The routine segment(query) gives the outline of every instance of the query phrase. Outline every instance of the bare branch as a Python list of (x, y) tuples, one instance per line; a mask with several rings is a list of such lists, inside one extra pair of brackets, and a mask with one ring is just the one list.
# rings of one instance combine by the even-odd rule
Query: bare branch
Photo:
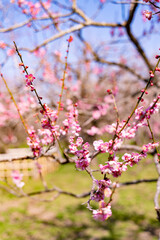
[(53, 20), (53, 24), (58, 32), (59, 31), (60, 31), (55, 21), (54, 15), (47, 9), (41, 0), (39, 0), (40, 3), (43, 9), (47, 14), (49, 18)]
[[(22, 150), (20, 149), (12, 149), (12, 152), (11, 149), (8, 153), (4, 154), (0, 154), (0, 163), (3, 162), (16, 161), (31, 160), (35, 160), (35, 157), (34, 157), (32, 152), (26, 151), (28, 149), (24, 149), (24, 151), (20, 151)], [(64, 158), (62, 158), (59, 154), (57, 158), (57, 150), (54, 148), (43, 154), (41, 154), (41, 158), (42, 157), (50, 158), (50, 161), (59, 163), (60, 164), (66, 164), (68, 161)]]
[(59, 2), (61, 1), (57, 0), (59, 1), (53, 0), (52, 0), (53, 4), (54, 4), (61, 8), (68, 10), (72, 9), (71, 8)]
[(129, 5), (137, 3), (141, 5), (148, 5), (150, 4), (142, 1), (129, 1), (131, 2), (125, 1), (111, 1), (111, 3), (116, 4), (125, 4)]
[(121, 63), (119, 63), (112, 61), (108, 61), (99, 56), (93, 49), (89, 43), (83, 39), (83, 38), (80, 33), (78, 35), (81, 41), (88, 47), (89, 47), (90, 50), (94, 57), (95, 61), (105, 64), (110, 65), (116, 66), (121, 68), (129, 72), (135, 76), (139, 79), (145, 81), (147, 80), (140, 75), (141, 74), (136, 73), (134, 69), (129, 67), (128, 66)]
[(74, 1), (73, 4), (72, 9), (73, 7), (73, 12), (80, 16), (81, 18), (87, 22), (91, 22), (92, 20), (80, 9), (76, 6), (76, 1)]
[(6, 191), (7, 192), (8, 192), (13, 195), (17, 197), (18, 197), (22, 196), (16, 192), (13, 188), (4, 186), (5, 185), (0, 184), (0, 189), (2, 189)]
[(19, 28), (23, 27), (29, 23), (33, 21), (33, 19), (31, 18), (21, 23), (16, 24), (11, 26), (7, 28), (2, 28), (0, 29), (0, 33), (11, 32), (9, 31), (15, 30)]
[(42, 47), (53, 41), (58, 39), (70, 33), (74, 33), (73, 32), (81, 30), (83, 28), (87, 27), (87, 26), (104, 27), (124, 27), (125, 25), (126, 24), (113, 23), (101, 22), (97, 22), (89, 20), (89, 21), (84, 22), (71, 27), (65, 30), (61, 31), (58, 33), (47, 39), (40, 44), (36, 46), (37, 47), (31, 50), (27, 48), (19, 48), (19, 50), (23, 50), (31, 52), (33, 52)]
[(73, 4), (72, 2), (72, 7), (74, 10), (77, 6), (76, 0), (72, 0)]
[(27, 49), (23, 48), (20, 49), (22, 50), (26, 50), (32, 52), (33, 52), (42, 47), (53, 41), (62, 37), (63, 37), (63, 36), (68, 34), (79, 30), (83, 28), (84, 26), (83, 24), (79, 24), (63, 31), (61, 31), (58, 33), (54, 35), (50, 38), (47, 39), (42, 43), (32, 50)]
[[(77, 194), (70, 192), (62, 190), (61, 189), (57, 187), (54, 187), (50, 189), (47, 189), (35, 192), (31, 192), (25, 195), (26, 196), (31, 196), (38, 195), (51, 192), (55, 192), (55, 191), (59, 193), (60, 194), (68, 195), (75, 198), (84, 198), (90, 195), (90, 191), (85, 193), (79, 194)], [(22, 194), (21, 197), (24, 197)]]
[(71, 16), (74, 13), (72, 12), (65, 14), (56, 14), (52, 15), (52, 18), (51, 16), (47, 17), (40, 17), (35, 19), (31, 18), (30, 18), (27, 20), (23, 22), (15, 24), (7, 28), (0, 28), (0, 33), (4, 33), (9, 32), (15, 30), (16, 30), (25, 26), (31, 22), (33, 22), (43, 20), (51, 20), (51, 19), (53, 20), (57, 18), (63, 18)]
[(130, 12), (128, 19), (125, 26), (126, 28), (127, 33), (131, 41), (135, 46), (137, 49), (137, 50), (142, 57), (147, 66), (149, 70), (153, 70), (151, 69), (153, 68), (148, 59), (145, 53), (137, 39), (135, 38), (131, 31), (131, 24), (134, 18), (134, 16), (138, 6), (138, 3), (137, 3), (133, 5), (131, 5)]
[(122, 183), (120, 183), (119, 182), (118, 187), (121, 187), (129, 185), (133, 185), (143, 183), (149, 183), (156, 182), (157, 181), (157, 177), (156, 179), (143, 179), (130, 181)]
[[(68, 191), (65, 191), (55, 186), (53, 188), (41, 190), (28, 193), (25, 193), (19, 194), (14, 191), (13, 190), (6, 187), (2, 185), (0, 185), (0, 189), (1, 188), (14, 195), (18, 197), (31, 197), (37, 195), (41, 195), (45, 193), (57, 192), (59, 197), (60, 193), (61, 194), (70, 196), (76, 198), (84, 198), (90, 196), (91, 192), (92, 191), (85, 192), (80, 194), (76, 194)], [(138, 184), (143, 183), (150, 183), (155, 182), (158, 180), (156, 179), (139, 179), (141, 180), (137, 180), (121, 183), (117, 184), (116, 186), (117, 188), (125, 186)], [(114, 184), (113, 189), (115, 186)], [(54, 198), (53, 199), (54, 201)]]

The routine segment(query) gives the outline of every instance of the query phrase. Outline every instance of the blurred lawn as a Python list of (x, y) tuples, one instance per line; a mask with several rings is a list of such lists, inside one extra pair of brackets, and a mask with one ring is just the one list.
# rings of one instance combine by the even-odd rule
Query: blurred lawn
[[(53, 201), (49, 202), (41, 202), (37, 200), (47, 198), (49, 199), (53, 197), (55, 193), (51, 193), (40, 196), (35, 196), (34, 199), (28, 198), (17, 198), (1, 190), (0, 195), (0, 240), (86, 240), (95, 240), (99, 239), (106, 240), (134, 240), (132, 239), (143, 240), (158, 239), (158, 235), (160, 227), (159, 223), (156, 219), (153, 200), (156, 189), (156, 183), (144, 183), (137, 185), (122, 187), (116, 190), (112, 206), (113, 215), (110, 219), (104, 222), (97, 222), (93, 220), (90, 212), (83, 203), (87, 201), (87, 198), (83, 199), (76, 199), (72, 197), (62, 195)], [(64, 190), (79, 193), (85, 192), (90, 190), (91, 182), (88, 175), (84, 172), (80, 172), (75, 169), (74, 164), (68, 164), (59, 167), (54, 173), (44, 177), (51, 187), (55, 185)], [(151, 159), (143, 160), (143, 161), (126, 172), (119, 180), (121, 182), (144, 178), (156, 178), (157, 175), (154, 164)], [(26, 192), (43, 189), (41, 182), (37, 179), (27, 180), (24, 189)], [(99, 156), (99, 163), (101, 160), (101, 156)], [(98, 179), (100, 174), (96, 174)]]

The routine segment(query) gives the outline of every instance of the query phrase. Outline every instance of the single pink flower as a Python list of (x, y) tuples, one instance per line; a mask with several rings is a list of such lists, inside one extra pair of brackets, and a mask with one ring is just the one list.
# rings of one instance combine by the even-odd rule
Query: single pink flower
[(145, 17), (149, 20), (151, 20), (152, 16), (152, 12), (147, 10), (146, 9), (143, 13)]
[(18, 188), (22, 188), (24, 186), (24, 182), (22, 182), (22, 180), (23, 174), (18, 171), (13, 171), (11, 175), (13, 181)]

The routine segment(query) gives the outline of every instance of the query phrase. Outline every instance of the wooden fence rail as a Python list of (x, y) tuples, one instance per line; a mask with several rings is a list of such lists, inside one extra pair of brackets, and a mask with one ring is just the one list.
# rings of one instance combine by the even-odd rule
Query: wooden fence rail
[[(40, 163), (42, 173), (43, 175), (53, 171), (57, 168), (58, 165), (59, 164), (53, 161), (52, 161), (51, 157), (42, 157), (40, 158), (36, 161), (32, 159), (27, 159), (29, 158), (22, 160), (18, 160), (18, 157), (20, 158), (23, 156), (32, 156), (32, 154), (29, 149), (11, 149), (5, 154), (0, 154), (0, 180), (11, 178), (11, 175), (13, 171), (18, 171), (23, 174), (24, 177), (31, 177), (35, 178), (39, 176), (38, 169), (36, 162), (38, 162), (39, 165)], [(16, 157), (17, 159), (16, 161), (11, 161), (12, 157), (13, 158)], [(3, 161), (4, 159), (8, 159), (8, 161)]]

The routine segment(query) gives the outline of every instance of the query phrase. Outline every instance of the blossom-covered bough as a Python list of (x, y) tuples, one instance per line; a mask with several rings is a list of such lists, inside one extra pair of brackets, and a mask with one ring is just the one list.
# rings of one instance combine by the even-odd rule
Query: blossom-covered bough
[[(33, 4), (27, 0), (25, 1), (11, 2), (17, 4), (24, 14), (30, 18), (21, 24), (14, 25), (9, 28), (1, 28), (0, 32), (6, 32), (14, 30), (37, 21), (47, 20), (51, 20), (57, 33), (32, 49), (18, 47), (15, 42), (12, 51), (17, 53), (20, 59), (19, 66), (24, 74), (25, 84), (31, 95), (36, 100), (39, 105), (36, 110), (38, 114), (37, 127), (29, 126), (20, 106), (16, 100), (7, 83), (3, 74), (1, 76), (11, 97), (12, 102), (15, 106), (22, 122), (27, 136), (27, 142), (33, 153), (33, 157), (39, 172), (42, 181), (44, 185), (44, 190), (39, 192), (24, 193), (22, 188), (24, 184), (21, 173), (13, 172), (12, 177), (14, 183), (20, 191), (14, 191), (7, 188), (5, 189), (18, 196), (33, 196), (37, 194), (55, 191), (59, 194), (65, 194), (79, 198), (88, 196), (87, 207), (92, 212), (95, 219), (103, 221), (107, 219), (112, 215), (111, 206), (116, 188), (126, 184), (136, 184), (142, 182), (149, 182), (156, 181), (157, 179), (152, 179), (136, 180), (132, 182), (122, 183), (118, 183), (118, 177), (122, 175), (127, 169), (137, 164), (149, 154), (152, 154), (157, 168), (158, 173), (157, 189), (155, 196), (155, 207), (158, 219), (160, 222), (160, 209), (159, 205), (160, 185), (160, 169), (158, 148), (159, 144), (155, 139), (150, 120), (154, 115), (158, 113), (160, 106), (160, 95), (158, 94), (148, 103), (144, 100), (154, 86), (158, 86), (157, 81), (158, 77), (160, 57), (158, 54), (155, 58), (157, 62), (154, 68), (143, 50), (140, 44), (131, 31), (131, 25), (135, 13), (138, 6), (138, 2), (131, 4), (129, 12), (128, 18), (121, 23), (115, 23), (99, 22), (88, 16), (77, 6), (77, 1), (73, 0), (71, 6), (67, 8), (65, 5), (59, 3), (60, 7), (65, 8), (68, 13), (62, 14), (52, 14), (52, 10), (50, 1), (40, 1)], [(133, 108), (126, 119), (121, 119), (116, 99), (117, 88), (105, 89), (104, 102), (99, 104), (97, 108), (93, 110), (93, 114), (85, 123), (81, 124), (79, 120), (79, 116), (83, 110), (81, 101), (74, 101), (64, 93), (67, 88), (66, 79), (71, 70), (68, 61), (68, 56), (73, 39), (71, 35), (67, 41), (68, 45), (65, 58), (63, 75), (59, 84), (60, 90), (57, 102), (53, 108), (48, 105), (39, 93), (36, 87), (37, 76), (31, 73), (22, 58), (21, 51), (23, 50), (34, 53), (40, 54), (40, 49), (56, 39), (76, 31), (79, 31), (77, 37), (84, 45), (93, 57), (95, 61), (118, 67), (128, 72), (144, 82), (145, 84), (141, 90), (135, 93), (135, 95), (139, 94)], [(128, 37), (135, 47), (145, 63), (150, 73), (150, 77), (148, 79), (123, 62), (119, 63), (113, 61), (109, 61), (102, 57), (94, 50), (89, 42), (85, 40), (80, 31), (88, 26), (101, 27), (107, 27), (125, 29)], [(36, 160), (42, 156), (46, 156), (48, 150), (55, 146), (58, 153), (58, 157), (52, 156), (57, 163), (64, 164), (74, 162), (77, 170), (85, 171), (92, 180), (91, 188), (89, 192), (78, 195), (55, 187), (49, 189), (41, 173), (41, 167)], [(105, 115), (109, 104), (107, 104), (108, 98), (112, 106), (112, 111), (115, 115), (114, 123), (106, 125), (100, 128), (94, 126), (86, 131), (91, 136), (95, 134), (103, 135), (107, 132), (112, 135), (111, 139), (107, 141), (101, 139), (90, 142), (86, 141), (82, 133), (83, 127)], [(140, 147), (124, 144), (125, 140), (136, 138), (136, 133), (142, 128), (148, 129), (151, 141), (145, 144)], [(154, 13), (146, 9), (143, 14), (148, 20), (152, 20), (152, 16), (159, 14), (154, 10), (158, 7), (152, 2), (145, 1), (149, 7), (153, 9)], [(105, 163), (99, 163), (99, 169), (94, 169), (92, 164), (97, 155), (105, 153)], [(61, 20), (69, 17), (73, 25), (66, 29), (60, 29)], [(67, 148), (63, 148), (62, 140), (65, 135), (67, 142)], [(11, 46), (1, 42), (0, 47), (4, 49)], [(96, 179), (96, 171), (101, 172), (101, 179)], [(106, 1), (100, 1), (99, 10), (102, 8)], [(93, 202), (99, 203), (97, 210), (93, 206)], [(121, 158), (118, 154), (120, 150), (124, 151)], [(110, 176), (115, 177), (115, 181), (111, 181)], [(88, 68), (88, 63), (86, 60), (86, 72)], [(42, 10), (45, 14), (39, 16)], [(56, 55), (58, 59), (60, 55)], [(28, 156), (24, 156), (24, 160)], [(98, 68), (99, 74), (101, 73)]]
[[(111, 182), (110, 175), (117, 178), (125, 171), (136, 164), (151, 152), (155, 156), (159, 156), (157, 148), (160, 144), (154, 140), (154, 136), (149, 121), (153, 114), (154, 114), (159, 110), (160, 104), (159, 100), (160, 96), (159, 94), (145, 110), (143, 106), (139, 106), (142, 101), (143, 103), (144, 94), (148, 94), (147, 90), (149, 85), (153, 85), (153, 79), (155, 72), (159, 70), (158, 66), (160, 61), (160, 56), (156, 57), (158, 60), (155, 69), (150, 73), (150, 77), (144, 89), (142, 89), (141, 93), (133, 110), (126, 121), (125, 120), (121, 121), (118, 117), (118, 110), (115, 103), (115, 109), (117, 112), (117, 122), (108, 127), (110, 133), (113, 133), (113, 138), (107, 142), (99, 140), (93, 142), (93, 154), (90, 150), (90, 144), (83, 139), (80, 135), (81, 129), (78, 119), (78, 106), (70, 101), (67, 102), (67, 112), (65, 120), (58, 123), (60, 112), (63, 111), (62, 96), (65, 85), (65, 74), (67, 70), (67, 59), (70, 45), (73, 40), (72, 36), (68, 40), (68, 44), (64, 74), (63, 74), (60, 98), (57, 104), (57, 109), (52, 110), (52, 109), (48, 107), (46, 103), (42, 103), (42, 99), (35, 88), (33, 81), (36, 78), (31, 74), (29, 74), (27, 68), (24, 63), (21, 55), (15, 42), (14, 44), (17, 52), (20, 58), (21, 62), (19, 65), (24, 68), (26, 86), (32, 92), (34, 92), (41, 107), (40, 111), (41, 115), (40, 121), (41, 125), (41, 129), (38, 129), (38, 133), (32, 126), (30, 129), (21, 114), (12, 93), (9, 88), (5, 79), (1, 73), (1, 76), (16, 107), (25, 129), (28, 135), (27, 142), (33, 153), (33, 158), (36, 162), (36, 159), (44, 154), (43, 146), (51, 144), (54, 146), (56, 142), (57, 142), (60, 149), (63, 153), (66, 163), (74, 161), (76, 168), (82, 171), (86, 171), (92, 179), (92, 186), (88, 201), (87, 206), (93, 213), (93, 217), (98, 220), (106, 220), (112, 215), (111, 206), (112, 198), (116, 189), (118, 186), (118, 182)], [(119, 159), (117, 152), (121, 147), (125, 139), (130, 139), (134, 138), (137, 131), (143, 127), (148, 127), (152, 137), (152, 142), (143, 145), (141, 151), (138, 152), (126, 153)], [(99, 169), (102, 175), (102, 180), (97, 180), (94, 176), (94, 170), (92, 168), (92, 161), (99, 153), (108, 153), (108, 158), (104, 164), (99, 164)], [(24, 184), (22, 181), (22, 175), (18, 176), (18, 172), (13, 172), (13, 180), (18, 188), (22, 188)], [(61, 138), (64, 134), (68, 136), (68, 154), (64, 151), (61, 145)], [(93, 209), (91, 205), (92, 200), (99, 203), (99, 209)], [(114, 96), (111, 90), (107, 90), (105, 93)], [(156, 206), (157, 215), (159, 219), (159, 206)], [(38, 165), (40, 177), (42, 178), (41, 169)], [(47, 185), (45, 187), (47, 192), (48, 190)], [(157, 165), (159, 161), (157, 157)], [(157, 200), (155, 202), (157, 205)]]

